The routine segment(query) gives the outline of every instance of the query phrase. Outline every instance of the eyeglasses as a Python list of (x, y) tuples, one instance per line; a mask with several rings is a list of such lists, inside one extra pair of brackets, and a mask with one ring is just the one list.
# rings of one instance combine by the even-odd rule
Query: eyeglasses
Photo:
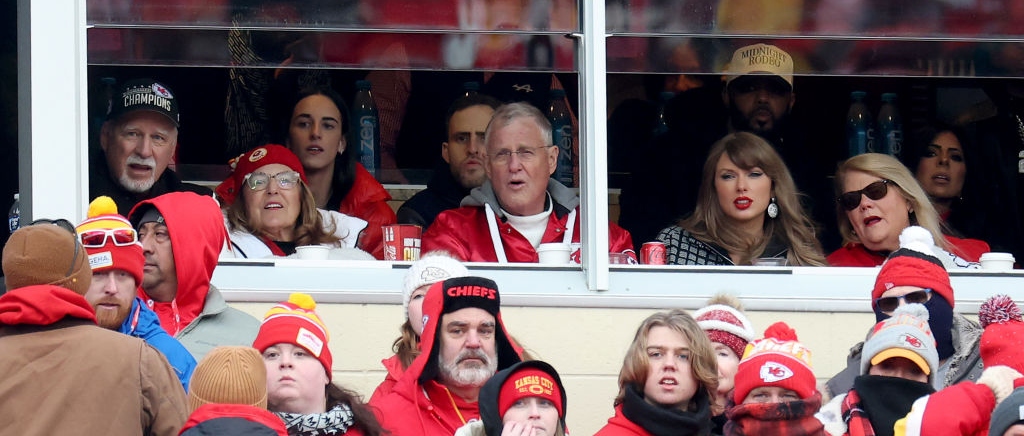
[(882, 312), (894, 312), (898, 306), (901, 300), (909, 304), (915, 303), (922, 304), (930, 300), (931, 289), (925, 289), (911, 292), (901, 296), (884, 297), (875, 299), (875, 303)]
[(886, 196), (888, 192), (888, 184), (899, 186), (890, 180), (883, 179), (872, 183), (860, 190), (846, 192), (840, 195), (837, 201), (845, 210), (850, 211), (856, 209), (860, 204), (862, 194), (872, 200), (879, 200)]
[(276, 180), (278, 186), (282, 189), (291, 189), (297, 184), (300, 179), (300, 174), (296, 171), (285, 171), (274, 175), (270, 175), (260, 172), (248, 173), (243, 180), (252, 191), (261, 191), (267, 189), (271, 179)]
[(522, 162), (531, 162), (536, 158), (539, 150), (547, 148), (549, 146), (540, 146), (538, 147), (522, 147), (515, 151), (509, 150), (502, 150), (489, 156), (495, 163), (504, 164), (508, 162), (513, 154), (517, 155)]
[(117, 229), (101, 229), (87, 230), (78, 234), (79, 240), (84, 247), (91, 248), (100, 248), (105, 246), (108, 236), (115, 246), (128, 246), (136, 244), (139, 241), (137, 232), (133, 229), (129, 228), (119, 228)]

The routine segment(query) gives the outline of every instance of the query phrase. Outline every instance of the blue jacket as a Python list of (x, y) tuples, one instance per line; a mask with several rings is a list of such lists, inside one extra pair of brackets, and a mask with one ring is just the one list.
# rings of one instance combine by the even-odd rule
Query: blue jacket
[(165, 356), (187, 392), (189, 387), (189, 381), (197, 364), (194, 358), (178, 340), (172, 337), (161, 327), (157, 315), (143, 303), (142, 298), (136, 297), (133, 301), (131, 311), (118, 331), (124, 334), (142, 339), (148, 344), (158, 350)]

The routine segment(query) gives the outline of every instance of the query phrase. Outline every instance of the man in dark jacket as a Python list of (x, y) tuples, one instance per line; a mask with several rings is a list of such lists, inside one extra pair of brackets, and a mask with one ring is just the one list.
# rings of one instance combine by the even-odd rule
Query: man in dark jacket
[(110, 113), (100, 132), (100, 148), (103, 153), (94, 153), (90, 166), (90, 199), (105, 195), (114, 199), (120, 211), (129, 211), (139, 201), (155, 197), (168, 192), (189, 191), (205, 195), (213, 194), (208, 188), (182, 182), (172, 170), (168, 170), (176, 151), (179, 123), (178, 103), (172, 91), (164, 85), (151, 79), (138, 79), (125, 82), (112, 100)]
[(398, 222), (404, 224), (416, 224), (425, 229), (431, 225), (438, 214), (445, 210), (457, 208), (463, 198), (467, 196), (472, 189), (481, 186), (486, 178), (484, 167), (484, 155), (485, 151), (484, 134), (492, 115), (500, 104), (498, 100), (482, 94), (475, 94), (459, 98), (453, 103), (446, 118), (447, 134), (447, 141), (442, 142), (441, 154), (446, 165), (439, 164), (426, 188), (407, 200), (397, 211)]
[(55, 225), (38, 224), (21, 228), (13, 234), (3, 250), (3, 270), (8, 292), (0, 297), (0, 351), (0, 398), (4, 399), (0, 411), (0, 422), (4, 423), (4, 434), (32, 435), (59, 434), (126, 436), (147, 435), (176, 436), (187, 416), (185, 392), (171, 367), (160, 352), (140, 340), (98, 327), (92, 307), (83, 296), (89, 289), (92, 274), (87, 254), (72, 232)]

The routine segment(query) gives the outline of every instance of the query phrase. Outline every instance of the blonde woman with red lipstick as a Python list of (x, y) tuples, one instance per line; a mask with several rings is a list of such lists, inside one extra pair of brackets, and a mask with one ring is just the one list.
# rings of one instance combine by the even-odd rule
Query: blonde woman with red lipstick
[(912, 225), (921, 226), (931, 233), (936, 245), (935, 254), (947, 268), (976, 268), (981, 254), (991, 250), (985, 241), (944, 236), (941, 231), (941, 219), (928, 197), (913, 175), (902, 163), (892, 156), (876, 153), (865, 153), (851, 158), (841, 164), (836, 173), (838, 226), (843, 239), (843, 247), (828, 255), (828, 263), (834, 266), (858, 266), (871, 267), (881, 265), (889, 254), (900, 247), (899, 235), (904, 229)]
[(825, 259), (814, 231), (815, 226), (802, 209), (791, 174), (778, 154), (767, 141), (752, 133), (738, 132), (725, 136), (712, 146), (705, 163), (695, 212), (677, 225), (662, 230), (656, 239), (666, 244), (666, 259), (669, 264), (702, 265), (752, 265), (758, 258), (784, 258), (787, 264), (793, 266), (825, 266)]

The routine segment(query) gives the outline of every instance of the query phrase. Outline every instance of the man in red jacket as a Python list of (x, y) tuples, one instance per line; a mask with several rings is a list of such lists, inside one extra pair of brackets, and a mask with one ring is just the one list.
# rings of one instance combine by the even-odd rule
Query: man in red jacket
[[(484, 165), (488, 180), (480, 187), (474, 189), (461, 203), (462, 207), (441, 213), (423, 235), (422, 251), (445, 250), (464, 261), (477, 262), (539, 262), (537, 247), (543, 243), (563, 243), (570, 246), (571, 259), (578, 263), (580, 259), (579, 199), (575, 192), (550, 178), (556, 168), (559, 150), (552, 142), (551, 125), (540, 111), (527, 103), (512, 103), (498, 107), (485, 133), (486, 154)], [(609, 222), (609, 252), (623, 254), (634, 264), (636, 259), (629, 232)]]
[(479, 277), (458, 277), (435, 283), (428, 291), (423, 303), (424, 325), (421, 342), (422, 352), (399, 379), (390, 394), (370, 403), (376, 410), (379, 420), (393, 436), (422, 436), (453, 435), (458, 428), (473, 420), (480, 419), (478, 396), (481, 388), (497, 371), (505, 369), (521, 361), (521, 349), (512, 340), (505, 329), (500, 312), (500, 299), (496, 284), (491, 280)]

